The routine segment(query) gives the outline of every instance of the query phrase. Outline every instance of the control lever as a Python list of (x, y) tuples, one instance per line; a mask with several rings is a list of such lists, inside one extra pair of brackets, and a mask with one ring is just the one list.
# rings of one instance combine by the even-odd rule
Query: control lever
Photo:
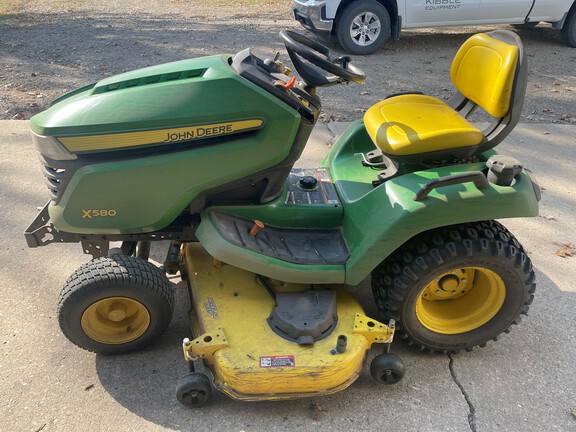
[(296, 76), (292, 76), (289, 81), (286, 84), (282, 81), (275, 81), (273, 86), (281, 88), (285, 91), (287, 91), (293, 88), (296, 83)]

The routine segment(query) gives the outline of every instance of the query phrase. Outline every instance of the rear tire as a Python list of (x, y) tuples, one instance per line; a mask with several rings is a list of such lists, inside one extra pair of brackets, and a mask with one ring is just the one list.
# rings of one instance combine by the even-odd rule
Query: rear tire
[(502, 225), (495, 221), (485, 221), (440, 228), (422, 233), (407, 242), (375, 269), (372, 274), (372, 287), (377, 305), (386, 319), (396, 319), (399, 336), (418, 348), (443, 352), (455, 352), (485, 345), (487, 341), (496, 339), (503, 332), (508, 332), (511, 326), (519, 323), (521, 314), (526, 314), (532, 301), (535, 288), (535, 276), (530, 260), (519, 243)]
[(164, 332), (171, 320), (174, 308), (174, 294), (170, 283), (162, 271), (150, 263), (134, 257), (123, 255), (113, 255), (92, 260), (79, 268), (68, 279), (60, 295), (57, 314), (62, 332), (71, 342), (84, 349), (103, 354), (121, 354), (136, 351), (150, 344)]
[(562, 29), (561, 30), (561, 36), (565, 43), (572, 47), (576, 47), (576, 3), (574, 3), (571, 8), (567, 16)]
[(359, 0), (353, 2), (342, 11), (341, 15), (337, 18), (336, 29), (337, 39), (346, 52), (353, 54), (363, 55), (372, 53), (382, 47), (390, 36), (391, 26), (390, 16), (387, 10), (382, 4), (375, 0)]

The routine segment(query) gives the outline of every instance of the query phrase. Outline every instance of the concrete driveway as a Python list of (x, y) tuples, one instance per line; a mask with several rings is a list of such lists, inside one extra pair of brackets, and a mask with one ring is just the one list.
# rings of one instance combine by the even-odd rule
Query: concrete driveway
[[(179, 348), (183, 337), (189, 336), (187, 313), (189, 306), (184, 284), (174, 277), (177, 302), (175, 317), (163, 339), (145, 352), (111, 358), (82, 351), (68, 342), (60, 332), (55, 314), (57, 295), (71, 271), (89, 259), (75, 243), (28, 249), (22, 233), (48, 198), (27, 130), (27, 121), (1, 121), (0, 126), (0, 227), (1, 233), (0, 264), (0, 432), (85, 431), (295, 431), (567, 431), (576, 430), (576, 420), (572, 411), (576, 406), (576, 257), (559, 257), (556, 253), (561, 244), (576, 243), (576, 127), (545, 124), (521, 124), (500, 150), (519, 159), (535, 172), (544, 188), (540, 218), (504, 221), (530, 254), (536, 268), (538, 288), (529, 316), (508, 334), (485, 348), (449, 357), (416, 352), (398, 343), (392, 349), (403, 357), (408, 369), (404, 380), (391, 388), (374, 383), (367, 369), (351, 388), (332, 396), (286, 402), (240, 403), (217, 393), (209, 405), (195, 412), (181, 407), (174, 396), (175, 381), (187, 371)], [(314, 142), (306, 156), (310, 164), (321, 155), (342, 124), (319, 125), (314, 135)], [(369, 314), (376, 315), (367, 281), (352, 291), (357, 292)]]

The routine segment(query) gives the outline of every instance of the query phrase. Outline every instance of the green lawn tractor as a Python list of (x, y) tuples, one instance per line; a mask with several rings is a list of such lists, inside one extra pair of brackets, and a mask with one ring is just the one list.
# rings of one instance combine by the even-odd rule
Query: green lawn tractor
[[(189, 371), (176, 386), (177, 400), (193, 408), (208, 401), (213, 387), (238, 400), (271, 400), (323, 395), (345, 389), (359, 376), (371, 345), (380, 344), (383, 351), (372, 359), (369, 370), (376, 381), (388, 385), (399, 381), (406, 371), (400, 358), (389, 350), (395, 334), (421, 350), (454, 352), (484, 345), (518, 322), (532, 301), (536, 280), (530, 259), (513, 235), (495, 219), (537, 216), (540, 188), (520, 162), (493, 150), (518, 123), (526, 86), (526, 59), (518, 36), (503, 30), (471, 36), (456, 53), (450, 72), (456, 95), (447, 103), (420, 93), (393, 95), (371, 107), (338, 138), (318, 167), (294, 169), (322, 109), (317, 88), (365, 80), (364, 74), (347, 58), (290, 30), (279, 33), (299, 79), (275, 57), (263, 60), (247, 49), (233, 55), (219, 55), (176, 62), (121, 74), (74, 91), (54, 101), (50, 108), (32, 118), (31, 127), (51, 199), (24, 234), (30, 247), (77, 241), (93, 259), (75, 271), (66, 282), (58, 301), (58, 321), (65, 336), (79, 347), (105, 355), (138, 351), (165, 332), (174, 311), (174, 292), (166, 274), (180, 273), (189, 286), (191, 331), (181, 345)], [(370, 275), (379, 320), (366, 316), (362, 307), (344, 286), (358, 284)], [(162, 268), (149, 262), (151, 241), (169, 244)], [(492, 120), (481, 130), (467, 119), (479, 106)]]

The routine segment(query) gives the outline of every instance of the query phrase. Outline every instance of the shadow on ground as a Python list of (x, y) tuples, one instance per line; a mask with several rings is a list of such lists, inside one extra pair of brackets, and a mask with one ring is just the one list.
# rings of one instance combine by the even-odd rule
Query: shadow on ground
[[(187, 372), (180, 348), (182, 337), (189, 336), (187, 317), (188, 301), (184, 282), (177, 285), (177, 308), (175, 318), (165, 337), (151, 349), (137, 354), (118, 357), (96, 356), (96, 368), (101, 385), (120, 404), (135, 414), (147, 420), (174, 430), (191, 429), (197, 416), (201, 416), (205, 424), (217, 425), (222, 430), (250, 430), (255, 418), (273, 430), (285, 430), (300, 426), (308, 428), (313, 421), (323, 428), (339, 430), (346, 426), (369, 430), (371, 422), (385, 425), (387, 416), (396, 424), (401, 417), (406, 430), (438, 430), (438, 411), (453, 418), (454, 430), (463, 430), (469, 419), (481, 430), (495, 430), (519, 416), (530, 418), (530, 407), (522, 404), (526, 397), (538, 399), (538, 405), (546, 404), (551, 409), (537, 423), (558, 422), (558, 417), (564, 418), (567, 428), (571, 420), (561, 406), (570, 407), (565, 394), (552, 392), (545, 394), (544, 389), (575, 385), (574, 378), (563, 374), (572, 361), (563, 344), (575, 342), (559, 340), (559, 333), (554, 329), (558, 324), (569, 322), (571, 318), (554, 313), (554, 304), (572, 305), (565, 310), (576, 309), (576, 294), (561, 291), (545, 275), (538, 273), (539, 287), (536, 300), (524, 322), (501, 337), (499, 343), (491, 343), (485, 348), (453, 355), (453, 376), (449, 370), (449, 359), (446, 355), (415, 352), (397, 340), (392, 350), (402, 356), (407, 366), (407, 375), (401, 383), (391, 387), (382, 386), (373, 381), (367, 369), (350, 388), (339, 395), (303, 399), (294, 401), (248, 403), (234, 401), (216, 391), (209, 405), (197, 410), (191, 410), (180, 406), (175, 397), (175, 386), (178, 378)], [(353, 291), (359, 293), (368, 313), (376, 313), (365, 282)], [(359, 419), (356, 414), (367, 402), (374, 415)], [(523, 394), (521, 403), (509, 404), (516, 394)], [(372, 349), (368, 361), (376, 354), (378, 350)], [(543, 365), (551, 368), (542, 373)]]

